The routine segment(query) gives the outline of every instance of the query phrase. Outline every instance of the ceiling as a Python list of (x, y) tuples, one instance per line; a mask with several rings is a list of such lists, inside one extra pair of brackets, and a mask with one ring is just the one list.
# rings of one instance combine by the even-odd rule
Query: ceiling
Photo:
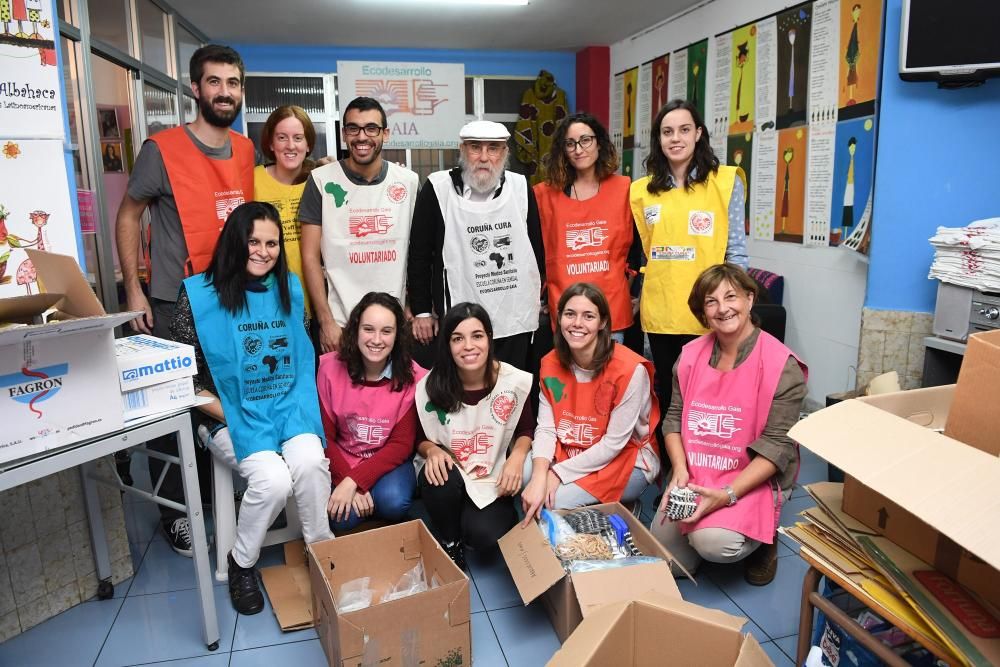
[(532, 0), (528, 6), (469, 7), (410, 0), (242, 0), (232, 3), (201, 0), (169, 0), (173, 7), (213, 40), (225, 43), (318, 45), (448, 49), (576, 51), (586, 46), (609, 45), (656, 24), (686, 8), (699, 4), (698, 0)]

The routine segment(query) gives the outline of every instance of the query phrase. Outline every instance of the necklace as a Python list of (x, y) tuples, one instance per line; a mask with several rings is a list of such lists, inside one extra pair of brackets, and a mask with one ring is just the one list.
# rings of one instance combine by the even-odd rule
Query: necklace
[[(579, 201), (584, 201), (580, 196), (575, 183), (573, 183), (572, 188), (573, 197)], [(591, 198), (595, 196), (599, 193), (601, 185), (598, 180), (596, 191), (589, 197), (587, 199)]]

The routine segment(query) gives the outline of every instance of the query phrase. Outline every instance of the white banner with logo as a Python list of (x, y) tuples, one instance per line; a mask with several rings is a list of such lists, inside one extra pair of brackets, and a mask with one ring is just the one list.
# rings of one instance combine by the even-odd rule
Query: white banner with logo
[(384, 147), (391, 149), (456, 148), (459, 142), (458, 133), (465, 121), (465, 85), (463, 64), (359, 61), (337, 61), (339, 107), (341, 111), (357, 96), (371, 97), (379, 101), (385, 110), (390, 134)]
[(0, 25), (4, 26), (0, 40), (0, 130), (6, 138), (45, 138), (62, 139), (64, 135), (61, 97), (62, 93), (57, 65), (55, 40), (58, 22), (52, 2), (37, 0), (23, 0), (11, 2), (0, 2)]

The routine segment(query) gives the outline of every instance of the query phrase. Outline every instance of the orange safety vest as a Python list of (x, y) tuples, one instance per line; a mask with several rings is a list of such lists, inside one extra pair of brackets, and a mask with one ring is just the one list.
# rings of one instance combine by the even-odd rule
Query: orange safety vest
[[(555, 463), (559, 463), (578, 454), (600, 441), (605, 435), (610, 417), (624, 393), (639, 363), (645, 368), (649, 378), (651, 407), (649, 417), (650, 430), (644, 434), (633, 433), (629, 441), (616, 457), (601, 469), (576, 480), (576, 484), (603, 503), (619, 501), (637, 461), (640, 449), (651, 444), (654, 437), (653, 430), (659, 421), (659, 407), (653, 388), (654, 369), (650, 362), (622, 345), (616, 343), (612, 358), (601, 373), (589, 382), (581, 383), (577, 381), (572, 371), (562, 366), (554, 350), (548, 353), (541, 362), (540, 375), (541, 390), (551, 406), (556, 435)], [(655, 453), (655, 445), (648, 448)]]
[(557, 304), (564, 290), (574, 283), (581, 281), (594, 284), (602, 290), (609, 302), (613, 332), (630, 328), (633, 320), (632, 306), (627, 279), (627, 259), (633, 236), (634, 225), (629, 202), (630, 178), (614, 175), (602, 181), (597, 195), (585, 201), (578, 201), (545, 183), (534, 185), (534, 191), (539, 210), (545, 255), (548, 298), (553, 327), (557, 326)]
[(185, 275), (190, 276), (203, 272), (209, 264), (222, 228), (229, 215), (238, 205), (253, 199), (254, 146), (248, 138), (230, 130), (232, 156), (228, 159), (214, 159), (206, 157), (190, 138), (183, 126), (160, 132), (150, 138), (159, 148), (176, 202), (188, 254), (185, 264)]

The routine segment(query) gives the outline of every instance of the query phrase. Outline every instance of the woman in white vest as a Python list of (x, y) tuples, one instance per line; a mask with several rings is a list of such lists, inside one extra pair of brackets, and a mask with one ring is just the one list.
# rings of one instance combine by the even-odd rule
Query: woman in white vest
[(416, 386), (416, 404), (419, 422), (416, 466), (422, 497), (442, 546), (459, 567), (465, 568), (465, 545), (480, 551), (494, 547), (498, 539), (518, 522), (513, 497), (520, 491), (523, 465), (531, 446), (535, 423), (528, 400), (532, 385), (532, 375), (495, 359), (492, 322), (481, 305), (465, 302), (452, 307), (442, 320), (434, 367)]

